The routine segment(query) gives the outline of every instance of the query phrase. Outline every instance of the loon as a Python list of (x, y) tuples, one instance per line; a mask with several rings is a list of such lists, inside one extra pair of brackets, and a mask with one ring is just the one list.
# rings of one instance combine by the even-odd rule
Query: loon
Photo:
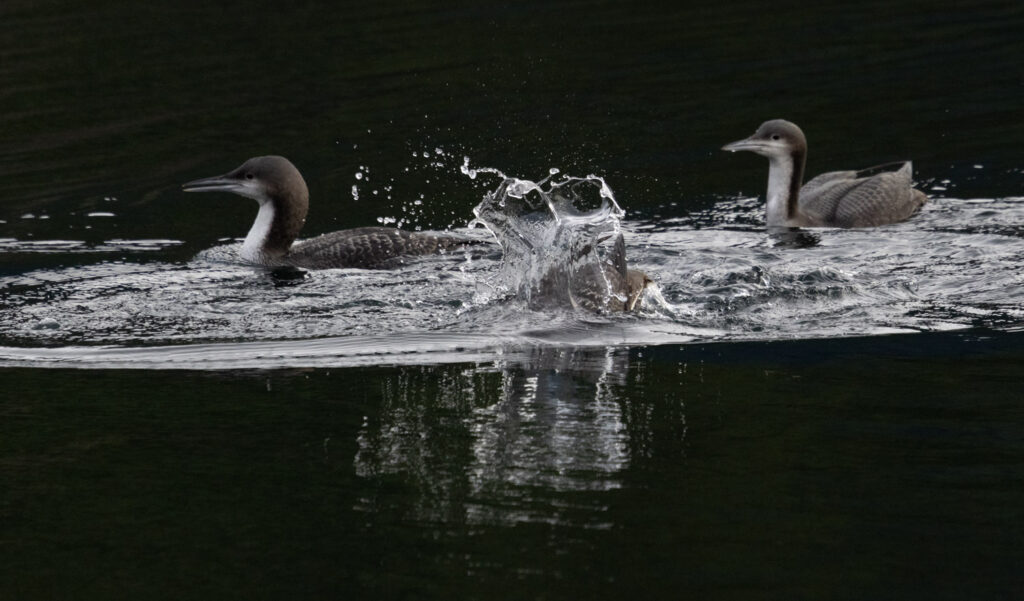
[[(616, 238), (609, 257), (598, 264), (590, 261), (569, 277), (568, 287), (571, 304), (575, 307), (598, 313), (605, 312), (631, 312), (637, 309), (644, 290), (654, 281), (643, 272), (627, 267), (624, 237), (620, 232)], [(544, 282), (548, 287), (555, 282)]]
[(249, 159), (239, 167), (223, 175), (191, 181), (182, 185), (185, 192), (225, 191), (254, 199), (259, 202), (259, 212), (244, 241), (240, 254), (243, 260), (256, 264), (271, 267), (287, 266), (311, 269), (346, 268), (378, 269), (395, 267), (402, 264), (405, 257), (440, 253), (475, 243), (474, 240), (452, 236), (414, 232), (384, 227), (363, 227), (332, 232), (310, 239), (294, 243), (304, 223), (308, 208), (308, 188), (298, 169), (286, 158), (279, 156), (263, 156)]
[(638, 270), (627, 268), (625, 244), (623, 235), (619, 233), (615, 241), (609, 261), (603, 264), (603, 268), (612, 293), (606, 304), (607, 310), (632, 312), (636, 309), (644, 291), (653, 281), (647, 274)]
[(806, 137), (795, 123), (779, 119), (764, 122), (750, 138), (727, 144), (722, 149), (728, 151), (751, 151), (769, 158), (770, 164), (767, 197), (767, 226), (772, 227), (830, 227), (847, 228), (876, 226), (904, 221), (914, 214), (927, 200), (926, 194), (912, 187), (912, 165), (910, 161), (891, 163), (857, 171), (828, 172), (817, 176), (802, 186), (807, 150)]

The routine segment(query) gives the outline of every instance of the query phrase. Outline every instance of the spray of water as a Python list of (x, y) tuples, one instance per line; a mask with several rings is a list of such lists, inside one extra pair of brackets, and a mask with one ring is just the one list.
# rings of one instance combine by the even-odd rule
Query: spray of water
[(551, 169), (546, 177), (538, 181), (511, 177), (494, 168), (471, 168), (467, 157), (462, 164), (462, 173), (474, 179), (480, 174), (495, 175), (500, 181), (496, 188), (486, 194), (473, 211), (475, 217), (471, 224), (485, 227), (492, 233), (503, 251), (502, 269), (490, 281), (491, 288), (501, 294), (521, 299), (533, 308), (570, 307), (599, 312), (621, 310), (636, 301), (630, 297), (621, 224), (624, 213), (607, 183), (599, 176), (574, 177), (560, 174), (559, 169)]

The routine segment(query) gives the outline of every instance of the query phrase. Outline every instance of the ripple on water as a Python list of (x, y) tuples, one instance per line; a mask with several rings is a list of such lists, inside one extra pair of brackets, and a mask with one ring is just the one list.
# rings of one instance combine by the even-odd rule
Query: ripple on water
[[(756, 202), (723, 200), (707, 214), (654, 223), (622, 222), (631, 263), (657, 280), (637, 314), (587, 314), (564, 309), (536, 311), (502, 284), (511, 265), (494, 252), (478, 251), (422, 259), (394, 271), (330, 270), (284, 275), (235, 263), (232, 245), (207, 251), (188, 264), (108, 262), (84, 266), (41, 269), (0, 276), (0, 364), (207, 368), (490, 360), (538, 345), (574, 347), (851, 336), (978, 327), (1017, 331), (1024, 329), (1024, 235), (1024, 198), (969, 200), (937, 199), (908, 223), (863, 230), (816, 230), (797, 244), (769, 235), (757, 223), (763, 210)], [(15, 252), (36, 252), (23, 246)]]
[(81, 240), (20, 240), (12, 238), (0, 238), (0, 252), (11, 253), (66, 253), (70, 252), (86, 254), (148, 251), (156, 251), (181, 245), (182, 241), (169, 239), (148, 239), (134, 240), (114, 239), (108, 240), (100, 244), (90, 244)]

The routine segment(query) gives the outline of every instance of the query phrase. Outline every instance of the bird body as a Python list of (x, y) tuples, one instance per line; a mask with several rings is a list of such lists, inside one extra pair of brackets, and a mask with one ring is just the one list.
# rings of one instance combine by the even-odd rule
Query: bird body
[(571, 302), (576, 307), (595, 312), (630, 312), (636, 310), (646, 286), (654, 282), (645, 273), (627, 267), (624, 237), (619, 232), (607, 259), (600, 262), (587, 262), (580, 269), (569, 276), (568, 289)]
[(798, 126), (785, 120), (766, 121), (750, 138), (726, 145), (723, 149), (731, 151), (751, 151), (767, 157), (770, 163), (767, 197), (767, 225), (775, 227), (832, 227), (847, 228), (876, 226), (904, 221), (917, 212), (927, 199), (924, 193), (912, 187), (912, 165), (910, 161), (893, 163), (856, 171), (839, 171), (823, 173), (802, 184), (807, 152), (806, 138)]
[(303, 268), (315, 269), (341, 265), (345, 267), (371, 269), (391, 268), (403, 264), (409, 257), (438, 254), (462, 248), (476, 241), (449, 236), (429, 234), (385, 227), (374, 227), (357, 228), (327, 233), (294, 244), (287, 255), (288, 264)]
[(250, 159), (234, 170), (223, 175), (191, 181), (182, 186), (186, 192), (224, 191), (255, 199), (259, 204), (259, 212), (242, 245), (240, 257), (247, 262), (270, 267), (290, 266), (311, 269), (342, 268), (358, 268), (375, 269), (397, 267), (409, 257), (441, 253), (476, 242), (472, 240), (451, 235), (414, 232), (384, 227), (364, 227), (332, 232), (296, 243), (296, 239), (304, 224), (309, 202), (308, 188), (300, 173), (290, 161), (281, 156), (264, 156)]

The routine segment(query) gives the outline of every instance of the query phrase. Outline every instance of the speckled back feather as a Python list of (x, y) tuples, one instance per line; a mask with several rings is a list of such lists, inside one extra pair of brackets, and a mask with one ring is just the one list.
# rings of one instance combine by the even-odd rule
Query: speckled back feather
[[(806, 183), (800, 190), (799, 204), (801, 212), (815, 224), (846, 228), (875, 226), (903, 221), (919, 209), (928, 199), (923, 193), (913, 188), (911, 179), (912, 167), (910, 161), (886, 166), (873, 167), (859, 171), (840, 171), (821, 174)], [(899, 165), (898, 169), (888, 172), (884, 168)]]
[(328, 233), (311, 239), (295, 243), (284, 259), (288, 264), (309, 269), (337, 268), (389, 269), (402, 265), (407, 257), (435, 254), (475, 244), (474, 240), (446, 235), (415, 232), (383, 227), (363, 227)]

